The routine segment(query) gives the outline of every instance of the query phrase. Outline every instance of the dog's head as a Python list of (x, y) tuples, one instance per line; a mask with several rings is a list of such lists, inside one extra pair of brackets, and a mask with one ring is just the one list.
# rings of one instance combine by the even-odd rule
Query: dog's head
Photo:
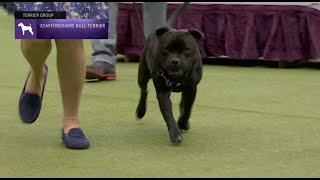
[(157, 49), (161, 67), (166, 70), (170, 76), (178, 77), (189, 71), (194, 63), (200, 59), (201, 59), (199, 51), (199, 42), (205, 39), (205, 37), (203, 33), (194, 28), (185, 30), (180, 30), (170, 29), (167, 27), (163, 27), (156, 30), (156, 35), (158, 39), (158, 49)]
[(18, 25), (18, 27), (24, 26), (23, 25), (21, 21)]

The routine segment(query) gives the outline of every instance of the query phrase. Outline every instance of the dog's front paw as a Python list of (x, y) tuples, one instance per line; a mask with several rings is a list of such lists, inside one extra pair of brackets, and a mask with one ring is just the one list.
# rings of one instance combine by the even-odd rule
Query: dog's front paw
[(181, 144), (183, 140), (181, 135), (179, 131), (180, 130), (176, 130), (176, 131), (169, 132), (169, 134), (172, 145), (179, 145)]
[(190, 123), (188, 122), (184, 122), (179, 119), (177, 123), (177, 124), (179, 128), (180, 129), (186, 131), (190, 129)]
[(142, 119), (144, 116), (146, 112), (146, 106), (144, 105), (139, 104), (136, 110), (136, 114), (137, 118)]

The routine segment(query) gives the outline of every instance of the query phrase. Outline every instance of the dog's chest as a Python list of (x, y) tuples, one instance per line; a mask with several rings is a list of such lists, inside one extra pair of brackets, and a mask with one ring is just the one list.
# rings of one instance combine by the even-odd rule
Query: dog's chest
[(179, 83), (174, 84), (172, 88), (172, 92), (178, 92), (176, 93), (181, 92), (182, 92), (183, 87), (182, 83), (178, 82)]
[(172, 92), (177, 92), (177, 93), (182, 91), (184, 86), (184, 79), (172, 79), (167, 77), (163, 75), (158, 75), (163, 78), (160, 78), (164, 85), (168, 87), (169, 88), (171, 88)]

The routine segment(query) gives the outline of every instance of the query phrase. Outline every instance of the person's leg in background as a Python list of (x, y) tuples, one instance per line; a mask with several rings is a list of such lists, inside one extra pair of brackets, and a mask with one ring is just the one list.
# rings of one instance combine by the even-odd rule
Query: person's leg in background
[[(143, 2), (143, 26), (144, 35), (146, 38), (147, 40), (148, 35), (154, 30), (160, 27), (166, 23), (167, 9), (167, 3), (165, 2)], [(140, 55), (138, 54), (130, 54), (125, 58), (127, 58), (129, 62), (139, 62), (140, 58)]]
[(116, 80), (116, 65), (117, 61), (116, 54), (117, 28), (118, 6), (118, 2), (109, 2), (109, 20), (108, 39), (100, 39), (92, 40), (92, 47), (94, 52), (92, 54), (92, 64), (87, 66), (86, 71), (86, 79), (110, 80)]
[(166, 21), (167, 13), (167, 3), (165, 2), (144, 2), (143, 5), (143, 17), (144, 31), (145, 37), (149, 37), (147, 36), (154, 30), (164, 25), (165, 25)]

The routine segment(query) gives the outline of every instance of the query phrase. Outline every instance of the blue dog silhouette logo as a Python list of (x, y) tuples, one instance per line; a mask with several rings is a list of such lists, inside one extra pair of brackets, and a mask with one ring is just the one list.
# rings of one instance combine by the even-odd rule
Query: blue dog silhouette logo
[(23, 35), (25, 35), (25, 33), (27, 30), (30, 34), (31, 32), (31, 35), (35, 35), (34, 34), (31, 24), (29, 22), (29, 26), (24, 25), (21, 21), (18, 25), (18, 27), (20, 27), (22, 31)]

